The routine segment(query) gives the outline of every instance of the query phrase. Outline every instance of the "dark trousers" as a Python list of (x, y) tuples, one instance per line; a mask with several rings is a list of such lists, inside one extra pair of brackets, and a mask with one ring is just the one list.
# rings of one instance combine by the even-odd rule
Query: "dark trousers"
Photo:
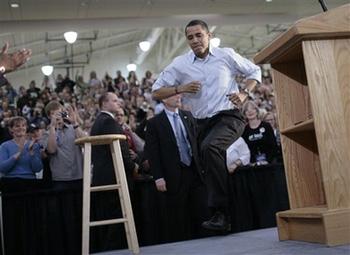
[(191, 166), (182, 166), (180, 170), (182, 176), (181, 181), (177, 190), (173, 192), (158, 192), (158, 200), (161, 205), (160, 220), (161, 230), (163, 237), (163, 241), (168, 242), (178, 241), (202, 237), (205, 236), (201, 228), (201, 224), (208, 216), (206, 202), (206, 190), (194, 166)]
[(205, 171), (206, 171), (206, 181), (208, 196), (208, 206), (212, 208), (228, 208), (229, 202), (228, 173), (226, 162), (226, 149), (241, 136), (244, 130), (245, 124), (243, 116), (238, 109), (234, 109), (230, 110), (225, 110), (210, 118), (202, 119), (197, 119), (198, 131), (198, 143), (201, 161)]

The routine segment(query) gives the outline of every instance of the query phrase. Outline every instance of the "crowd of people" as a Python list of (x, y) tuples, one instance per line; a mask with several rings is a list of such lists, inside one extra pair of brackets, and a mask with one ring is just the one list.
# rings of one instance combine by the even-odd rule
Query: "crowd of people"
[[(234, 173), (237, 168), (243, 165), (261, 165), (281, 161), (280, 139), (276, 119), (276, 112), (271, 78), (268, 74), (260, 80), (260, 69), (241, 57), (233, 51), (214, 49), (209, 53), (205, 46), (202, 53), (197, 40), (209, 40), (210, 34), (206, 25), (195, 20), (186, 27), (186, 37), (194, 53), (191, 58), (198, 62), (198, 66), (188, 71), (202, 73), (203, 61), (219, 61), (204, 59), (211, 54), (225, 58), (239, 58), (242, 64), (232, 64), (237, 73), (234, 78), (219, 72), (224, 82), (235, 80), (237, 94), (231, 94), (227, 88), (212, 88), (212, 93), (225, 93), (219, 96), (227, 99), (212, 103), (212, 108), (208, 110), (208, 104), (198, 101), (195, 95), (200, 92), (203, 81), (189, 80), (187, 84), (174, 84), (183, 78), (176, 73), (176, 65), (183, 65), (187, 60), (169, 66), (157, 77), (148, 70), (143, 78), (139, 79), (133, 70), (125, 78), (119, 70), (114, 77), (106, 73), (102, 79), (92, 70), (88, 82), (80, 75), (73, 80), (68, 76), (57, 75), (53, 81), (45, 75), (39, 87), (34, 79), (27, 87), (21, 85), (17, 90), (7, 80), (0, 89), (0, 169), (2, 188), (6, 190), (16, 190), (16, 185), (24, 179), (47, 179), (53, 189), (62, 189), (74, 187), (82, 188), (82, 149), (74, 143), (75, 139), (83, 136), (119, 133), (127, 135), (127, 141), (121, 145), (124, 163), (131, 192), (134, 181), (153, 180), (157, 190), (165, 196), (165, 205), (172, 216), (170, 222), (164, 222), (174, 229), (174, 235), (169, 239), (175, 241), (189, 233), (185, 228), (192, 224), (193, 235), (186, 238), (201, 236), (200, 227), (213, 230), (230, 230), (226, 218), (222, 224), (219, 218), (226, 214), (223, 196), (227, 192), (215, 182), (225, 181), (225, 175)], [(92, 177), (92, 185), (106, 185), (114, 182), (111, 154), (106, 148), (97, 146), (92, 153), (93, 170)], [(111, 202), (104, 210), (111, 217), (119, 216), (120, 210), (115, 211), (116, 206)], [(100, 208), (107, 205), (106, 198), (94, 197), (93, 202)], [(111, 249), (115, 246), (102, 242), (111, 238), (102, 238), (100, 246), (104, 249)], [(222, 158), (220, 143), (225, 140), (226, 157)], [(218, 166), (224, 170), (220, 174), (211, 171)], [(223, 113), (217, 117), (212, 111), (217, 108)], [(184, 210), (190, 206), (193, 215), (187, 215)], [(214, 213), (206, 209), (209, 196), (209, 207), (215, 208)], [(226, 109), (232, 103), (236, 106), (233, 111)], [(115, 232), (107, 230), (102, 236), (106, 234), (114, 235)], [(238, 94), (246, 95), (247, 99), (242, 100)], [(211, 76), (212, 82), (217, 82), (216, 77)], [(109, 201), (115, 201), (113, 194)], [(213, 68), (213, 73), (221, 71)], [(213, 101), (212, 95), (206, 95)], [(181, 226), (180, 222), (189, 222)], [(198, 39), (198, 34), (205, 39)], [(225, 139), (232, 134), (232, 139)], [(211, 214), (211, 219), (205, 222)]]
[[(152, 100), (151, 88), (155, 78), (148, 70), (146, 76), (139, 81), (134, 72), (130, 72), (128, 80), (122, 76), (120, 71), (117, 71), (117, 76), (113, 79), (107, 73), (104, 78), (100, 80), (96, 78), (96, 73), (92, 70), (89, 82), (84, 82), (81, 76), (74, 82), (67, 77), (62, 80), (62, 75), (58, 75), (54, 83), (50, 83), (48, 77), (44, 76), (42, 86), (38, 87), (35, 81), (31, 81), (27, 88), (21, 85), (17, 90), (8, 82), (0, 88), (0, 144), (12, 138), (11, 126), (10, 122), (13, 117), (21, 116), (26, 119), (28, 137), (35, 133), (37, 142), (51, 124), (50, 117), (44, 109), (50, 101), (59, 101), (63, 108), (58, 112), (67, 112), (68, 118), (71, 114), (77, 117), (77, 124), (86, 135), (90, 133), (91, 126), (94, 122), (99, 111), (98, 100), (104, 92), (112, 92), (117, 95), (121, 107), (115, 115), (115, 119), (123, 128), (128, 137), (134, 139), (128, 139), (130, 148), (138, 154), (142, 154), (145, 135), (145, 125), (148, 119), (159, 113), (164, 109), (164, 105), (158, 101)], [(262, 82), (250, 96), (249, 104), (247, 104), (244, 113), (248, 121), (250, 129), (258, 129), (258, 127), (252, 127), (252, 118), (259, 122), (269, 123), (268, 130), (272, 129), (278, 148), (280, 145), (280, 141), (277, 123), (273, 89), (270, 77), (264, 77)], [(265, 144), (262, 149), (255, 145), (249, 145), (251, 152), (256, 153), (260, 150), (272, 150), (274, 154), (278, 150)], [(244, 140), (248, 144), (255, 140), (245, 133)], [(252, 156), (249, 163), (255, 163), (260, 160)], [(245, 78), (237, 75), (236, 79), (239, 83)], [(254, 113), (249, 114), (252, 108)]]

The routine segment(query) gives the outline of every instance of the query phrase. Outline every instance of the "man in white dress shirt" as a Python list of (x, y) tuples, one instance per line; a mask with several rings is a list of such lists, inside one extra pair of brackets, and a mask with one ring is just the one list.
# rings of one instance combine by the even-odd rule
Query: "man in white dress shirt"
[(236, 169), (241, 166), (245, 166), (249, 164), (250, 162), (250, 151), (248, 146), (242, 137), (240, 137), (228, 148), (226, 152), (227, 156), (227, 160), (226, 165), (227, 163), (228, 173), (233, 174)]
[[(198, 129), (198, 139), (201, 161), (206, 172), (205, 180), (208, 192), (208, 206), (212, 209), (213, 215), (208, 221), (203, 222), (202, 226), (207, 229), (219, 231), (230, 231), (228, 182), (228, 173), (226, 163), (226, 149), (236, 140), (240, 137), (244, 130), (245, 122), (239, 108), (246, 99), (249, 93), (261, 79), (261, 72), (260, 68), (238, 54), (232, 48), (209, 48), (209, 42), (212, 35), (209, 31), (208, 26), (203, 20), (193, 20), (185, 27), (185, 35), (191, 51), (174, 59), (172, 63), (164, 69), (152, 88), (153, 98), (160, 100), (178, 94), (183, 94), (183, 104), (190, 110), (197, 121)], [(234, 77), (239, 74), (244, 74), (247, 80), (245, 91), (240, 93)]]

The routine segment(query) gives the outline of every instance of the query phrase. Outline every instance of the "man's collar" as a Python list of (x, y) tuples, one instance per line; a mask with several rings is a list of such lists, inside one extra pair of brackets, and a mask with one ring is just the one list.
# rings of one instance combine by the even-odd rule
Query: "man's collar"
[(101, 113), (105, 113), (109, 115), (113, 118), (114, 118), (114, 114), (108, 111), (102, 110), (101, 109)]
[(171, 115), (172, 117), (175, 113), (179, 114), (179, 109), (177, 108), (176, 107), (175, 112), (171, 111), (165, 107), (164, 106), (164, 110), (167, 115)]
[[(190, 51), (191, 55), (192, 63), (194, 63), (197, 59), (201, 59), (197, 57), (192, 50)], [(208, 55), (216, 56), (215, 55), (213, 51), (215, 50), (213, 50), (214, 48), (209, 46), (209, 52), (207, 56), (205, 57), (208, 57)]]

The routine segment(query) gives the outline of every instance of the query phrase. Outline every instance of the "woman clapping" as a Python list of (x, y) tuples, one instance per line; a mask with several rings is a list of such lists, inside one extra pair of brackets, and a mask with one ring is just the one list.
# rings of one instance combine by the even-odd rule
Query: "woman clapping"
[(0, 172), (2, 176), (3, 189), (8, 184), (11, 186), (21, 186), (25, 187), (23, 180), (30, 180), (36, 178), (35, 173), (40, 171), (43, 167), (41, 159), (40, 148), (39, 144), (34, 140), (27, 140), (27, 122), (25, 118), (21, 117), (13, 117), (9, 122), (9, 126), (13, 139), (3, 143), (0, 147)]

